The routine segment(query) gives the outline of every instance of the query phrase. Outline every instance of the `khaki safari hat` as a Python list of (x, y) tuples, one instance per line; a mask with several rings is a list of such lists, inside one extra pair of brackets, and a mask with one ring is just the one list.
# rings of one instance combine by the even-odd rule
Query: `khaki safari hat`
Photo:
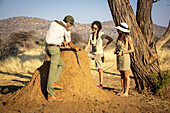
[(130, 31), (128, 27), (128, 24), (126, 23), (120, 23), (120, 25), (115, 27), (115, 28), (120, 30), (121, 31), (126, 33), (130, 33)]
[(70, 24), (74, 26), (74, 19), (71, 15), (67, 15), (64, 19), (65, 21), (70, 22)]

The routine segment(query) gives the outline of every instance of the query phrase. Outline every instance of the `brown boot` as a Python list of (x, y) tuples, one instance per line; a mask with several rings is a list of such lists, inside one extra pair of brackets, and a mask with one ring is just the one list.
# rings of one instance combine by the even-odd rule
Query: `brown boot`
[(64, 88), (62, 87), (55, 82), (54, 83), (54, 88), (56, 89), (60, 89), (60, 90)]
[(59, 98), (55, 95), (53, 96), (48, 96), (48, 101), (59, 102), (63, 100), (63, 98)]

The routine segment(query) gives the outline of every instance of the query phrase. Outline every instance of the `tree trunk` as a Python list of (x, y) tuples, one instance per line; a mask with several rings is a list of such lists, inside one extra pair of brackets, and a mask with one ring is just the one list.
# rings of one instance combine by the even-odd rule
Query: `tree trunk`
[(152, 12), (152, 8), (153, 0), (138, 0), (137, 5), (136, 19), (139, 27), (140, 28), (143, 35), (148, 45), (150, 45), (150, 48), (153, 44), (152, 43), (154, 42), (153, 31), (152, 25), (153, 27), (153, 25), (151, 13)]
[(145, 40), (148, 45), (149, 46), (145, 46), (147, 47), (146, 50), (148, 50), (149, 54), (149, 62), (151, 63), (157, 60), (158, 58), (158, 56), (155, 43), (153, 35), (153, 25), (151, 13), (152, 12), (152, 8), (153, 0), (138, 0), (137, 5), (137, 11), (136, 18), (139, 28), (140, 28)]
[[(160, 77), (160, 70), (158, 61), (157, 57), (150, 57), (152, 56), (158, 56), (156, 55), (158, 54), (155, 51), (155, 49), (151, 49), (151, 47), (147, 44), (154, 42), (154, 41), (150, 39), (147, 42), (146, 38), (148, 33), (152, 38), (152, 31), (148, 30), (149, 31), (145, 32), (145, 37), (143, 34), (137, 22), (132, 8), (130, 5), (130, 4), (129, 0), (108, 0), (108, 1), (113, 18), (114, 21), (116, 26), (120, 24), (122, 22), (126, 22), (129, 26), (130, 32), (131, 30), (130, 34), (132, 38), (132, 42), (134, 46), (134, 53), (131, 54), (131, 69), (133, 73), (135, 79), (136, 87), (139, 92), (141, 92), (146, 89), (151, 89), (149, 90), (155, 91), (157, 90), (156, 79), (151, 76), (155, 75)], [(143, 30), (147, 28), (152, 28), (151, 25), (149, 25), (145, 28), (146, 23), (139, 22), (140, 24), (143, 29)], [(148, 20), (151, 21), (146, 24), (152, 24), (152, 21)], [(143, 6), (145, 8), (139, 9), (141, 10), (146, 8)], [(145, 11), (140, 11), (143, 12)], [(148, 15), (143, 15), (146, 16)], [(151, 54), (156, 54), (154, 55)]]
[(157, 41), (156, 46), (157, 50), (159, 50), (170, 38), (170, 23), (169, 21), (169, 25), (167, 29), (167, 30), (163, 36)]

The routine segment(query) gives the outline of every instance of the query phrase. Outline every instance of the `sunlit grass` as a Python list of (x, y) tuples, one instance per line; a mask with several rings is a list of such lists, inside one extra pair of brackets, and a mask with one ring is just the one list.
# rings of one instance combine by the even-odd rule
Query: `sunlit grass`
[[(7, 72), (12, 74), (16, 74), (25, 73), (23, 74), (33, 73), (37, 68), (41, 66), (45, 58), (46, 54), (44, 48), (45, 47), (39, 47), (29, 50), (25, 50), (25, 52), (15, 57), (10, 57), (2, 61), (0, 61), (0, 71), (5, 72)], [(113, 54), (114, 48), (109, 48), (105, 50), (104, 53), (105, 61), (104, 59), (103, 70), (106, 71), (111, 71), (116, 70), (116, 55)], [(160, 66), (161, 70), (169, 70), (170, 68), (169, 63), (170, 65), (170, 53), (169, 55), (170, 50), (166, 48), (165, 48), (158, 51), (159, 57)], [(90, 59), (90, 67), (96, 70), (94, 61), (91, 61)]]
[(36, 70), (35, 69), (41, 66), (44, 60), (45, 56), (45, 52), (43, 48), (38, 48), (30, 50), (29, 50), (15, 57), (10, 57), (2, 61), (0, 61), (0, 71), (9, 73), (14, 74), (19, 74), (24, 73), (22, 74), (32, 73)]
[(170, 70), (170, 56), (169, 52), (170, 54), (170, 49), (168, 48), (162, 48), (158, 51), (159, 59), (160, 67), (161, 71)]

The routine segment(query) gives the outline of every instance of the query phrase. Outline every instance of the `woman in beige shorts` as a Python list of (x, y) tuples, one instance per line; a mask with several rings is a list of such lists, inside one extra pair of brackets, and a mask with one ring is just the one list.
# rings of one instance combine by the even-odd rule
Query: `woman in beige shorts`
[[(89, 58), (94, 59), (95, 61), (96, 67), (98, 68), (99, 76), (99, 81), (100, 83), (98, 87), (101, 89), (103, 89), (102, 85), (103, 83), (103, 69), (104, 55), (103, 51), (106, 46), (111, 43), (113, 39), (99, 30), (103, 29), (102, 28), (101, 22), (99, 21), (94, 21), (91, 25), (92, 31), (93, 31), (90, 35), (90, 37), (88, 41), (88, 43), (85, 48), (85, 51), (87, 51), (91, 44), (92, 48), (92, 50), (89, 54)], [(103, 39), (107, 39), (108, 41), (103, 47)]]

